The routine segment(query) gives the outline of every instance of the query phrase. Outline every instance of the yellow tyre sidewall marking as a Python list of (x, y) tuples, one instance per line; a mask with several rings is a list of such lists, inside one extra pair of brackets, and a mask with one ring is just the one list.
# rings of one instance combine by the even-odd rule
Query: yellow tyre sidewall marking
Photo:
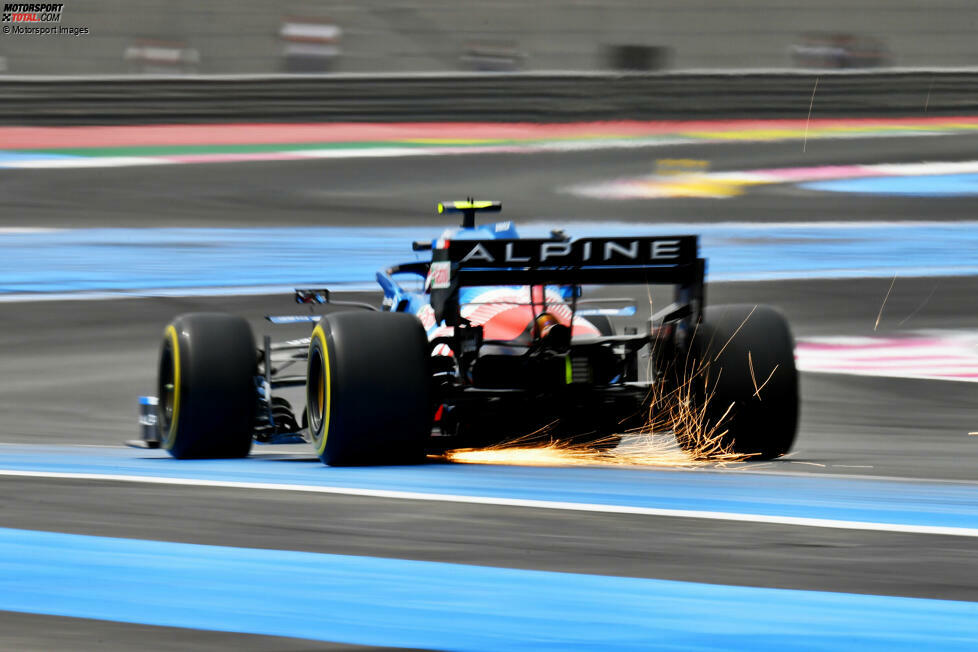
[(173, 325), (169, 325), (165, 331), (165, 337), (169, 338), (171, 342), (171, 348), (173, 360), (173, 407), (169, 427), (164, 444), (166, 449), (171, 449), (175, 443), (178, 425), (180, 402), (181, 377), (180, 372), (180, 357), (179, 340), (177, 332)]
[(324, 396), (320, 397), (324, 404), (321, 421), (321, 430), (322, 434), (318, 443), (317, 454), (321, 456), (325, 450), (329, 428), (329, 424), (331, 403), (331, 389), (330, 366), (327, 342), (324, 331), (319, 324), (314, 329), (312, 335), (312, 342), (318, 340), (321, 348), (322, 353), (321, 357), (323, 366), (321, 380), (324, 384)]

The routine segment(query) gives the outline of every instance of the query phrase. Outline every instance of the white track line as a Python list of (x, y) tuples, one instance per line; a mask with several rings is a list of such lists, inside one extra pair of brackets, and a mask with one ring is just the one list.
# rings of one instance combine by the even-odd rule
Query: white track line
[(45, 158), (33, 159), (28, 158), (0, 163), (0, 168), (17, 169), (63, 169), (86, 168), (102, 168), (173, 164), (176, 162), (160, 157), (153, 158), (147, 157), (93, 157), (77, 156), (79, 157), (49, 159)]
[(167, 485), (249, 489), (347, 495), (364, 497), (458, 503), (557, 510), (701, 519), (854, 530), (971, 537), (978, 538), (978, 528), (970, 528), (866, 522), (782, 516), (657, 508), (496, 497), (473, 496), (372, 489), (267, 483), (121, 475), (8, 470), (0, 470), (0, 476), (124, 482)]

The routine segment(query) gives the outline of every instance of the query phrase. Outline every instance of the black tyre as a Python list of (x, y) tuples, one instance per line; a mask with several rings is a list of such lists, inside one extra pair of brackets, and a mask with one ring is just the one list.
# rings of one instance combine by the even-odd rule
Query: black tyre
[(360, 465), (417, 463), (423, 460), (432, 422), (430, 357), (427, 337), (418, 320), (412, 315), (400, 313), (360, 312), (342, 312), (323, 317), (315, 328), (311, 337), (307, 383), (307, 409), (310, 433), (317, 455), (327, 465)]
[(192, 313), (179, 316), (165, 328), (160, 357), (158, 383), (158, 421), (164, 446), (175, 458), (233, 458), (247, 456), (251, 446), (257, 402), (255, 382), (257, 355), (253, 334), (247, 321), (240, 317), (218, 313)]
[(790, 450), (795, 438), (799, 413), (798, 376), (794, 362), (793, 341), (787, 321), (777, 310), (767, 306), (727, 305), (707, 308), (691, 344), (690, 358), (686, 363), (686, 379), (693, 377), (689, 397), (699, 420), (698, 433), (677, 430), (677, 438), (683, 447), (701, 453), (720, 452), (702, 439), (712, 433), (720, 438), (713, 440), (728, 452), (763, 460), (779, 457)]

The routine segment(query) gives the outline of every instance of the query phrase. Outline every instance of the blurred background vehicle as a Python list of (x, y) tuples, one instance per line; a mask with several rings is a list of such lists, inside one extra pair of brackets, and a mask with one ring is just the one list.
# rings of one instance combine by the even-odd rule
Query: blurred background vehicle
[(845, 33), (816, 33), (804, 35), (799, 42), (791, 46), (791, 57), (796, 66), (804, 68), (847, 69), (858, 68), (876, 68), (889, 65), (891, 57), (883, 41), (876, 38)]
[(198, 51), (182, 41), (170, 41), (150, 39), (138, 39), (124, 50), (123, 59), (127, 66), (127, 72), (137, 74), (191, 74), (199, 70), (200, 56)]
[(282, 46), (283, 72), (292, 73), (305, 73), (328, 72), (333, 69), (341, 53), (340, 44), (342, 29), (327, 17), (289, 16), (283, 18), (280, 31)]
[(485, 40), (476, 40), (465, 44), (464, 50), (459, 59), (460, 66), (463, 70), (505, 72), (510, 72), (522, 69), (526, 54), (521, 52), (516, 41), (508, 40), (489, 41)]

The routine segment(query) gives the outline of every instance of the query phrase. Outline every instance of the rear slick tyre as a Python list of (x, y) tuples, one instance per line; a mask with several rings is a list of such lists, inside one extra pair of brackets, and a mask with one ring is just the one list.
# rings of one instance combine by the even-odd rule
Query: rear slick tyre
[(310, 343), (307, 379), (307, 409), (310, 433), (315, 452), (324, 464), (335, 466), (419, 463), (425, 459), (425, 447), (431, 432), (432, 423), (430, 353), (427, 337), (418, 320), (412, 315), (402, 313), (370, 312), (342, 312), (323, 317), (314, 329)]
[(165, 328), (161, 349), (158, 380), (158, 420), (164, 448), (175, 458), (238, 458), (247, 456), (251, 447), (257, 403), (255, 380), (257, 369), (257, 355), (253, 334), (247, 321), (240, 317), (219, 313), (192, 313), (179, 316)]
[[(786, 319), (773, 307), (758, 305), (721, 305), (708, 307), (692, 341), (689, 370), (695, 369), (697, 376), (692, 398), (703, 412), (702, 431), (723, 433), (719, 443), (727, 452), (753, 460), (767, 460), (782, 456), (790, 450), (795, 439), (799, 414), (798, 377), (793, 355), (793, 340)], [(679, 444), (688, 449), (693, 448), (693, 442), (680, 440)]]

